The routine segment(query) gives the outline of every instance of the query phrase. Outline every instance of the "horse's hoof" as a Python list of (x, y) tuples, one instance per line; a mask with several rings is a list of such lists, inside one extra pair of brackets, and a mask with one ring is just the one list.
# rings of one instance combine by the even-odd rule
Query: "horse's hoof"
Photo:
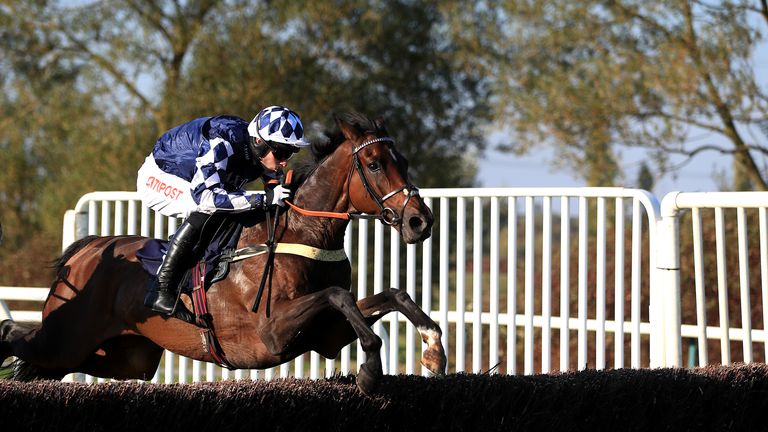
[(431, 372), (436, 375), (444, 375), (446, 371), (447, 359), (443, 347), (438, 344), (426, 348), (422, 355), (421, 364)]
[(367, 396), (371, 396), (375, 392), (378, 387), (382, 373), (379, 369), (378, 374), (370, 369), (373, 369), (366, 363), (361, 366), (357, 376), (357, 385), (361, 392)]

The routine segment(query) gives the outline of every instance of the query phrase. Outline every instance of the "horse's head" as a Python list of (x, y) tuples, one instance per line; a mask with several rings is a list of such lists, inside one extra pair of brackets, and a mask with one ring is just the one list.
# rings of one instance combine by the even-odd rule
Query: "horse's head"
[(408, 160), (396, 150), (393, 139), (387, 133), (383, 120), (372, 121), (358, 114), (351, 114), (343, 117), (335, 117), (336, 123), (351, 149), (353, 162), (348, 179), (349, 202), (353, 210), (374, 215), (379, 215), (385, 224), (391, 225), (399, 231), (404, 241), (408, 243), (415, 243), (427, 239), (430, 235), (434, 219), (431, 211), (419, 195), (418, 190), (408, 179)]

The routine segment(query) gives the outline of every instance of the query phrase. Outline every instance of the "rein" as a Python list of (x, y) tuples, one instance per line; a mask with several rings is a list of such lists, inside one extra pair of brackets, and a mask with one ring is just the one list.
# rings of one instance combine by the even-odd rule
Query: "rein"
[(272, 280), (272, 273), (276, 251), (275, 236), (279, 219), (280, 207), (276, 207), (275, 213), (274, 224), (270, 224), (270, 211), (266, 212), (268, 230), (268, 238), (265, 246), (268, 248), (268, 256), (265, 267), (255, 301), (252, 307), (252, 312), (257, 312), (259, 307), (267, 280), (269, 277), (269, 289), (268, 298), (266, 306), (266, 316), (270, 317), (270, 311)]
[(291, 209), (305, 216), (316, 217), (323, 217), (340, 219), (344, 220), (359, 219), (383, 219), (382, 215), (371, 215), (351, 213), (337, 212), (318, 211), (303, 209), (288, 201), (285, 201)]

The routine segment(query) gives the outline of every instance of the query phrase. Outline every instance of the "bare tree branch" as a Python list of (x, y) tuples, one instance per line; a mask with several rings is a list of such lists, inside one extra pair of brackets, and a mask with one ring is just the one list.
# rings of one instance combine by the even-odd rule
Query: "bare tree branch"
[(144, 20), (153, 27), (152, 28), (162, 34), (167, 41), (172, 45), (173, 39), (172, 35), (167, 30), (165, 25), (163, 25), (162, 20), (156, 17), (167, 18), (167, 17), (159, 6), (153, 1), (144, 1), (143, 3), (149, 6), (153, 11), (153, 13), (148, 13), (145, 9), (141, 7), (138, 1), (134, 0), (125, 0), (128, 6)]
[(644, 111), (633, 115), (634, 118), (643, 119), (655, 117), (665, 118), (692, 125), (697, 127), (703, 129), (725, 135), (726, 131), (721, 128), (711, 124), (701, 122), (689, 117), (684, 117), (661, 111)]
[(735, 148), (728, 148), (712, 144), (707, 144), (696, 147), (692, 150), (688, 150), (680, 148), (664, 146), (660, 146), (661, 150), (666, 152), (684, 155), (691, 158), (703, 152), (710, 151), (714, 151), (721, 154), (734, 155), (750, 151), (755, 151), (768, 156), (768, 147), (757, 145), (746, 145), (742, 148), (737, 149)]

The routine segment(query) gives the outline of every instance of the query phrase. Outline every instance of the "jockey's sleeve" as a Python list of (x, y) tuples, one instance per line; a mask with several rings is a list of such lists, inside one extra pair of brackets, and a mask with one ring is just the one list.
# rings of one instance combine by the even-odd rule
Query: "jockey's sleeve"
[(244, 190), (240, 190), (228, 192), (224, 189), (221, 179), (227, 171), (228, 161), (234, 153), (230, 142), (218, 137), (202, 143), (201, 150), (202, 155), (196, 158), (196, 165), (195, 172), (191, 181), (191, 191), (193, 199), (198, 205), (197, 210), (203, 212), (226, 211), (240, 211), (250, 209), (249, 196)]

